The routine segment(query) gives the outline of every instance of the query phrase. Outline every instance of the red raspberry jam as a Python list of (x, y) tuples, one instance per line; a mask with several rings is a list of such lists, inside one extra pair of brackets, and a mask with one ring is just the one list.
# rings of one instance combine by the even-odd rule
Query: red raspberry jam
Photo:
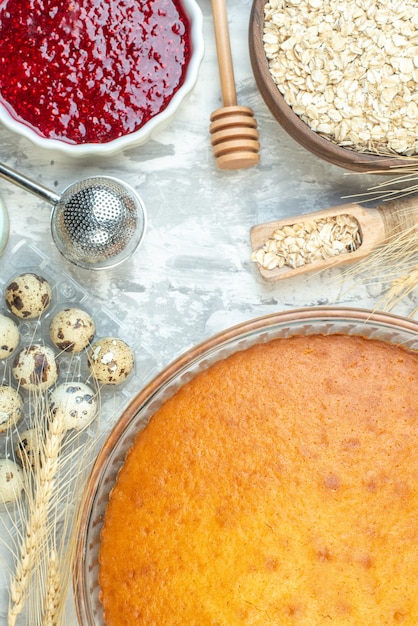
[(105, 143), (137, 130), (166, 107), (183, 82), (191, 51), (188, 20), (179, 0), (0, 0), (0, 99), (14, 118), (23, 122), (44, 137), (60, 139), (69, 143)]

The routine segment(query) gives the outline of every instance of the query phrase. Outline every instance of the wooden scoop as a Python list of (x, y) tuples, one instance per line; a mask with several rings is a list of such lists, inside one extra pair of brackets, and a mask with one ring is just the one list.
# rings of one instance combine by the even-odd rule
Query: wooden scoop
[[(418, 223), (418, 196), (407, 197), (388, 202), (367, 210), (357, 203), (350, 203), (294, 217), (289, 217), (280, 220), (254, 226), (250, 232), (250, 236), (253, 253), (262, 248), (267, 241), (272, 238), (275, 231), (283, 231), (283, 228), (305, 223), (317, 222), (324, 218), (331, 218), (339, 216), (347, 216), (353, 218), (357, 222), (359, 230), (359, 242), (356, 248), (350, 251), (308, 262), (298, 267), (292, 267), (286, 264), (282, 267), (267, 269), (257, 262), (258, 268), (262, 277), (268, 281), (276, 281), (309, 272), (317, 272), (333, 266), (351, 263), (365, 258), (377, 247), (388, 242), (391, 238), (402, 232), (415, 227)], [(297, 240), (294, 245), (299, 246)]]
[(215, 110), (210, 117), (210, 126), (211, 142), (216, 163), (220, 169), (233, 170), (251, 167), (259, 162), (259, 153), (260, 147), (256, 121), (252, 109), (244, 106), (238, 106), (236, 94), (225, 0), (212, 0), (212, 8), (223, 104), (222, 108)]

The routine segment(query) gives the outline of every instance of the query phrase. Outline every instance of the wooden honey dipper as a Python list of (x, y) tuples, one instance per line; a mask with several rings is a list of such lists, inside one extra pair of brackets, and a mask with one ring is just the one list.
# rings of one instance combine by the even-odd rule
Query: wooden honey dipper
[(225, 0), (212, 0), (212, 8), (222, 95), (223, 107), (216, 110), (210, 116), (210, 126), (211, 142), (216, 163), (220, 169), (231, 170), (247, 168), (253, 166), (259, 162), (259, 154), (260, 146), (257, 125), (252, 108), (238, 105), (236, 94)]

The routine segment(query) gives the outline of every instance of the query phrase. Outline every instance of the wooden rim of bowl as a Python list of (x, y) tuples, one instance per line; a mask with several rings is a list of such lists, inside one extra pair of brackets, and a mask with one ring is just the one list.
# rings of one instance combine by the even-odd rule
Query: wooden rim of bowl
[(264, 7), (267, 0), (254, 0), (251, 9), (249, 23), (249, 54), (255, 80), (258, 88), (269, 110), (285, 131), (296, 141), (312, 153), (324, 160), (341, 167), (359, 172), (387, 174), (395, 169), (405, 171), (406, 164), (418, 163), (418, 158), (382, 156), (358, 152), (337, 145), (326, 139), (308, 127), (285, 101), (270, 73), (263, 45)]

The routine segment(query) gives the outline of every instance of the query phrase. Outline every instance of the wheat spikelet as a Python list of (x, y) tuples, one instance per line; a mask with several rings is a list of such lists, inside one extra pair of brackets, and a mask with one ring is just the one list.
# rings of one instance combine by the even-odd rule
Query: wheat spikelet
[(59, 609), (60, 605), (59, 598), (61, 597), (62, 589), (62, 585), (59, 562), (59, 558), (56, 549), (52, 548), (47, 561), (46, 595), (43, 604), (43, 615), (42, 622), (43, 626), (57, 626), (59, 623)]
[(402, 300), (414, 291), (418, 285), (418, 265), (416, 265), (407, 273), (402, 275), (395, 279), (390, 283), (389, 287), (379, 302), (379, 307), (383, 310), (390, 311)]

